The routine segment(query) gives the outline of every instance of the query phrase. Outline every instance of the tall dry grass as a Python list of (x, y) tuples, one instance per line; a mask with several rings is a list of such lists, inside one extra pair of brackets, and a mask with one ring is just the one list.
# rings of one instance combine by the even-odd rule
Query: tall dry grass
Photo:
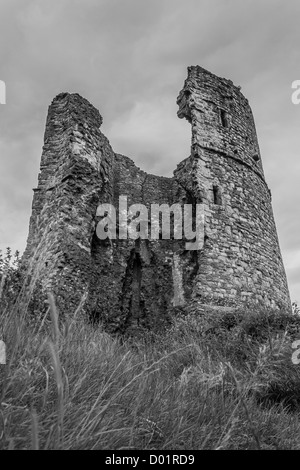
[(300, 424), (298, 414), (300, 403), (300, 367), (291, 362), (292, 351), (291, 344), (299, 329), (299, 321), (267, 315), (259, 312), (243, 314), (234, 318), (215, 315), (204, 320), (190, 316), (176, 317), (170, 330), (160, 335), (146, 333), (138, 339), (121, 340), (86, 322), (79, 306), (73, 317), (60, 320), (53, 295), (49, 294), (47, 311), (31, 319), (19, 309), (6, 309), (1, 315), (1, 325), (7, 348), (7, 365), (1, 366), (0, 421), (0, 449), (155, 449), (180, 450), (213, 449), (300, 449)]

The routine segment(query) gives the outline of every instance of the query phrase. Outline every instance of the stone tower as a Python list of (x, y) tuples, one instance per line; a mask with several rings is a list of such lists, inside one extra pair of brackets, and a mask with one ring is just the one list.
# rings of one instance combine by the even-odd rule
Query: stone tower
[(203, 252), (199, 253), (199, 269), (195, 280), (194, 295), (202, 299), (211, 298), (213, 302), (230, 304), (237, 302), (255, 303), (272, 308), (286, 308), (290, 311), (290, 298), (273, 215), (270, 191), (265, 181), (253, 115), (247, 100), (240, 91), (231, 81), (216, 76), (200, 67), (188, 67), (188, 76), (177, 100), (179, 106), (178, 117), (188, 119), (192, 128), (191, 166), (192, 192), (197, 199), (205, 204), (205, 222), (207, 241)]
[[(100, 319), (108, 330), (121, 332), (138, 327), (159, 328), (172, 314), (176, 307), (199, 312), (209, 308), (232, 309), (244, 305), (290, 310), (290, 299), (272, 211), (270, 191), (265, 181), (252, 113), (247, 100), (231, 81), (217, 77), (200, 67), (188, 67), (188, 76), (178, 98), (178, 116), (189, 121), (192, 128), (191, 155), (178, 165), (173, 178), (154, 176), (141, 170), (127, 157), (114, 153), (107, 139), (100, 130), (102, 118), (97, 110), (86, 100), (76, 94), (63, 93), (57, 96), (49, 107), (39, 179), (34, 194), (27, 247), (23, 257), (31, 283), (40, 280), (44, 290), (51, 289), (55, 294), (61, 311), (73, 311), (82, 299), (85, 312), (95, 319)], [(142, 202), (150, 211), (151, 204), (202, 204), (205, 210), (204, 229), (204, 245), (197, 251), (186, 250), (186, 240), (164, 239), (99, 239), (96, 232), (98, 220), (97, 206), (107, 202), (118, 208), (119, 196), (127, 196), (128, 206)]]

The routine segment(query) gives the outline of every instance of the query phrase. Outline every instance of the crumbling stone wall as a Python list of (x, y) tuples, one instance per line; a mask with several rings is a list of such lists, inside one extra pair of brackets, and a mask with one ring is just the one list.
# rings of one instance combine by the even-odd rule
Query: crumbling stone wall
[[(178, 98), (178, 116), (189, 121), (192, 128), (191, 155), (178, 165), (173, 178), (150, 175), (141, 170), (127, 157), (114, 153), (107, 139), (100, 130), (102, 119), (98, 111), (86, 100), (76, 94), (62, 93), (55, 98), (49, 108), (38, 185), (34, 192), (27, 247), (23, 259), (29, 277), (41, 280), (45, 290), (50, 289), (55, 293), (59, 307), (63, 311), (74, 310), (84, 296), (84, 309), (91, 318), (101, 320), (108, 330), (123, 332), (139, 326), (158, 328), (168, 320), (176, 307), (199, 311), (209, 308), (233, 308), (242, 304), (257, 305), (290, 310), (290, 299), (272, 211), (270, 192), (265, 181), (253, 117), (247, 100), (231, 81), (219, 78), (200, 67), (188, 67), (188, 77)], [(150, 204), (205, 204), (205, 232), (203, 249), (196, 251), (186, 251), (185, 240), (99, 239), (96, 234), (97, 208), (100, 203), (112, 203), (117, 209), (121, 195), (127, 196), (128, 204), (144, 203), (150, 211)]]
[(188, 77), (178, 98), (179, 111), (177, 116), (188, 119), (192, 127), (192, 192), (205, 206), (206, 245), (203, 253), (199, 254), (199, 270), (195, 279), (194, 296), (202, 303), (210, 302), (228, 305), (239, 303), (259, 304), (273, 308), (290, 308), (290, 301), (286, 277), (279, 246), (271, 203), (271, 193), (265, 181), (260, 153), (253, 116), (248, 101), (242, 94), (239, 87), (234, 86), (230, 80), (219, 78), (200, 67), (188, 67)]

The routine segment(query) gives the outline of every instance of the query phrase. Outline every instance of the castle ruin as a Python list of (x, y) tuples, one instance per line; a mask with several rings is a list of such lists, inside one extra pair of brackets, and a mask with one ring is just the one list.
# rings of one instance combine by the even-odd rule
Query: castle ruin
[[(53, 291), (61, 311), (75, 309), (84, 297), (84, 311), (94, 319), (99, 319), (109, 331), (123, 332), (136, 326), (159, 328), (177, 307), (195, 312), (218, 308), (225, 311), (244, 305), (286, 310), (290, 311), (290, 298), (271, 205), (271, 194), (265, 180), (252, 112), (247, 100), (236, 86), (229, 80), (220, 78), (198, 66), (188, 67), (188, 76), (178, 97), (178, 117), (187, 119), (192, 129), (191, 154), (177, 166), (172, 178), (151, 175), (141, 170), (128, 157), (115, 153), (100, 129), (102, 118), (97, 110), (86, 100), (77, 94), (61, 93), (53, 100), (48, 112), (38, 184), (34, 194), (27, 246), (23, 258), (29, 276), (34, 276), (41, 281), (44, 289)], [(142, 203), (148, 207), (152, 204), (203, 204), (205, 212), (204, 245), (200, 250), (186, 250), (185, 240), (165, 239), (113, 239), (100, 240), (95, 233), (99, 218), (96, 214), (99, 203), (109, 203), (117, 207), (120, 195), (127, 195), (128, 205)]]

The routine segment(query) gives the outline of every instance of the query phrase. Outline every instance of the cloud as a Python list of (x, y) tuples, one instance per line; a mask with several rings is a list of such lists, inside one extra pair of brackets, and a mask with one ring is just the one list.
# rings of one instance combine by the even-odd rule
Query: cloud
[[(110, 137), (113, 147), (116, 152), (122, 153), (134, 159), (137, 165), (139, 165), (148, 172), (165, 176), (172, 176), (177, 164), (182, 160), (190, 155), (191, 128), (187, 121), (182, 121), (176, 118), (177, 105), (169, 99), (160, 98), (149, 102), (136, 102), (134, 106), (127, 114), (123, 113), (122, 116), (115, 119), (112, 125), (107, 129), (107, 133)], [(134, 141), (134, 155), (131, 155), (132, 147)]]
[[(152, 0), (148, 2), (143, 0), (53, 0), (49, 3), (35, 0), (2, 0), (0, 20), (0, 79), (5, 81), (7, 86), (7, 105), (0, 105), (0, 151), (1, 163), (0, 186), (0, 248), (9, 244), (14, 248), (24, 249), (27, 234), (33, 188), (36, 184), (47, 108), (54, 96), (62, 91), (78, 92), (91, 101), (100, 111), (104, 119), (103, 129), (115, 150), (132, 157), (141, 168), (157, 174), (170, 175), (178, 162), (189, 154), (190, 130), (187, 123), (176, 118), (176, 98), (186, 76), (186, 66), (198, 64), (241, 85), (254, 113), (267, 181), (273, 193), (273, 205), (282, 249), (293, 294), (300, 299), (300, 277), (298, 259), (300, 220), (298, 216), (300, 201), (298, 186), (299, 165), (298, 161), (299, 149), (298, 125), (300, 108), (291, 103), (291, 82), (300, 78), (298, 46), (300, 34), (298, 24), (300, 5), (299, 0), (242, 0)], [(290, 261), (294, 256), (297, 266), (292, 266)]]

